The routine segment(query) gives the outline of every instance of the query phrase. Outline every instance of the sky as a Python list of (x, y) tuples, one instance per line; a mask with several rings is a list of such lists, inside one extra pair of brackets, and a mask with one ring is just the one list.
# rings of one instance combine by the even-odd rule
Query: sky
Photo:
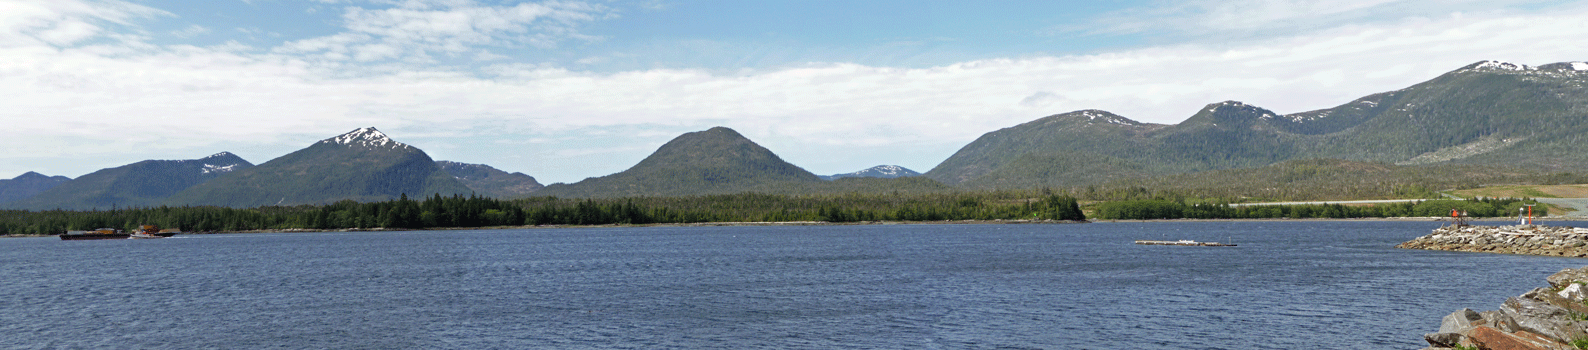
[(791, 162), (817, 174), (845, 173), (890, 163), (925, 172), (983, 134), (1047, 116), (1082, 109), (1102, 109), (1143, 122), (1177, 124), (1208, 104), (1235, 99), (1283, 114), (1329, 108), (1372, 93), (1401, 89), (1484, 59), (1534, 65), (1588, 59), (1588, 1), (1468, 0), (1314, 0), (1044, 1), (606, 0), (572, 1), (452, 0), (0, 0), (0, 179), (32, 172), (73, 177), (146, 159), (194, 159), (229, 150), (257, 165), (359, 127), (373, 127), (438, 159), (481, 164), (534, 176), (543, 183), (573, 182), (626, 170), (677, 135), (725, 125)]

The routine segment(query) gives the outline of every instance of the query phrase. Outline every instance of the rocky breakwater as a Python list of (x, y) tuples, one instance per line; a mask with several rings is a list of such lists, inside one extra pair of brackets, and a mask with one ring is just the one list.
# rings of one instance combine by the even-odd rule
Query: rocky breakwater
[(1430, 234), (1399, 244), (1396, 248), (1535, 255), (1579, 257), (1588, 257), (1588, 229), (1582, 228), (1533, 225), (1499, 226), (1453, 226), (1437, 228)]
[(1437, 332), (1423, 335), (1430, 346), (1426, 349), (1480, 349), (1497, 350), (1520, 349), (1588, 349), (1588, 267), (1575, 269), (1565, 269), (1546, 278), (1551, 287), (1535, 289), (1520, 296), (1508, 298), (1501, 306), (1500, 310), (1477, 312), (1470, 309), (1462, 309), (1444, 317)]

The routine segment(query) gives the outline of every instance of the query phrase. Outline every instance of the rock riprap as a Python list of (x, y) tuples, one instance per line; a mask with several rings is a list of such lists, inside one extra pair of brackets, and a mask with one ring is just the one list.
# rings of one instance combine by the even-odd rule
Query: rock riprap
[(1516, 225), (1514, 226), (1447, 226), (1436, 229), (1430, 234), (1399, 244), (1396, 248), (1535, 255), (1552, 256), (1588, 257), (1588, 228), (1534, 225)]
[(1444, 317), (1437, 332), (1425, 334), (1424, 338), (1431, 345), (1426, 349), (1480, 349), (1495, 350), (1518, 349), (1588, 349), (1588, 300), (1588, 267), (1573, 269), (1565, 269), (1547, 278), (1551, 286), (1546, 288), (1537, 288), (1520, 296), (1508, 298), (1498, 310), (1479, 312), (1468, 309), (1462, 309)]

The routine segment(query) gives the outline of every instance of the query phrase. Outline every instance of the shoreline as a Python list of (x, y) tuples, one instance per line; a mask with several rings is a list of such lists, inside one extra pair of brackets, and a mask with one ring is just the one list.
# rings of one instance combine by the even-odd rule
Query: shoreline
[[(339, 232), (436, 231), (481, 230), (605, 228), (624, 227), (694, 227), (757, 226), (848, 226), (871, 225), (974, 225), (1119, 223), (1184, 222), (1387, 222), (1446, 222), (1449, 218), (1439, 217), (1387, 217), (1383, 218), (1267, 218), (1245, 219), (1169, 219), (1147, 220), (1114, 220), (1092, 219), (1081, 221), (1043, 220), (956, 220), (934, 221), (879, 221), (845, 222), (802, 221), (780, 222), (714, 222), (692, 223), (620, 224), (594, 225), (531, 225), (509, 226), (465, 227), (398, 228), (297, 229), (274, 229), (227, 231), (184, 232), (180, 235), (235, 234), (260, 233)], [(1534, 219), (1538, 221), (1588, 221), (1588, 218), (1551, 217)], [(2, 238), (53, 237), (57, 235), (24, 235), (6, 234)], [(1499, 221), (1508, 221), (1514, 218), (1493, 218)]]

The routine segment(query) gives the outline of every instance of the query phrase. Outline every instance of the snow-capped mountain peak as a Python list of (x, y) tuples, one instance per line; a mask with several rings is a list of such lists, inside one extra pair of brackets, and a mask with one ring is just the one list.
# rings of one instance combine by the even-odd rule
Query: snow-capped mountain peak
[(896, 165), (880, 165), (856, 172), (826, 176), (822, 176), (823, 179), (832, 180), (841, 178), (860, 177), (885, 178), (891, 178), (917, 176), (922, 175), (912, 170)]
[(392, 140), (385, 134), (372, 127), (357, 129), (330, 139), (322, 140), (321, 143), (335, 144), (349, 146), (358, 146), (388, 148), (396, 149), (409, 147), (408, 145)]
[(238, 170), (239, 165), (244, 164), (236, 159), (227, 159), (230, 158), (239, 158), (229, 152), (221, 152), (197, 160), (202, 164), (201, 174), (220, 173), (225, 173)]
[(886, 175), (897, 176), (902, 172), (904, 168), (894, 165), (882, 165), (871, 168), (870, 170), (882, 175)]

